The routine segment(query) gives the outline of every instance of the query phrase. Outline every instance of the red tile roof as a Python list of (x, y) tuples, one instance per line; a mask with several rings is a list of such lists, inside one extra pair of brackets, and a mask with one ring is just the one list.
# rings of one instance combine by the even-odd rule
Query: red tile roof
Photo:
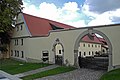
[(101, 42), (105, 45), (107, 45), (107, 43), (104, 38), (98, 38), (100, 41)]
[(23, 12), (23, 16), (27, 26), (32, 36), (44, 36), (48, 35), (49, 31), (52, 30), (53, 30), (51, 25), (49, 24), (51, 24), (57, 27), (65, 29), (76, 28), (65, 24), (64, 24), (54, 21), (42, 18), (34, 16), (24, 13)]
[(90, 39), (89, 35), (85, 35), (82, 39), (82, 41), (87, 42), (94, 43), (98, 43), (102, 44), (102, 43), (94, 33), (91, 37), (93, 37), (93, 39)]
[(102, 42), (106, 42), (104, 38), (100, 38), (98, 39)]

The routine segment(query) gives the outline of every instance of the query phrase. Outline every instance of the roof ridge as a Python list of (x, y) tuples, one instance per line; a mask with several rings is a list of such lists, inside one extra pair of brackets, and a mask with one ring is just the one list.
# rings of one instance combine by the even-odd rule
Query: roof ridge
[(34, 17), (41, 19), (42, 19), (52, 22), (58, 23), (64, 25), (69, 26), (73, 28), (77, 28), (76, 27), (63, 23), (56, 21), (45, 18), (33, 15), (25, 13), (23, 13), (23, 14)]

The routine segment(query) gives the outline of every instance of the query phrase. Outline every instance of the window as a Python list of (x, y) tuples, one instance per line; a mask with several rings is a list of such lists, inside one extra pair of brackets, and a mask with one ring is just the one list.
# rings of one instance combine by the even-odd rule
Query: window
[(86, 52), (84, 52), (84, 57), (86, 54)]
[(15, 40), (15, 46), (16, 44), (16, 38)]
[(79, 53), (79, 56), (81, 56), (81, 50)]
[(21, 45), (23, 45), (23, 39), (21, 39)]
[(100, 46), (101, 45), (97, 46), (100, 47)]
[(90, 44), (88, 44), (88, 47), (90, 47)]
[(14, 51), (15, 53), (15, 58), (16, 56), (16, 50)]
[(94, 55), (94, 52), (92, 50), (92, 55)]
[(43, 53), (43, 56), (48, 56), (48, 53)]
[(42, 62), (45, 62), (49, 60), (49, 54), (47, 50), (46, 51), (42, 51), (43, 56), (42, 60), (44, 61)]
[(93, 43), (92, 46), (93, 48)]
[(13, 56), (13, 50), (11, 50), (11, 56)]
[(49, 58), (43, 58), (43, 61), (48, 61)]
[(97, 47), (97, 45), (94, 46)]
[(23, 27), (21, 24), (21, 29), (22, 31)]
[(24, 58), (24, 53), (25, 52), (21, 51), (21, 58)]
[(105, 52), (104, 48), (103, 51), (104, 52)]
[(59, 54), (61, 54), (61, 50), (59, 50)]
[(85, 47), (85, 44), (83, 44), (83, 47)]
[(90, 56), (90, 52), (89, 50), (89, 54)]
[(18, 38), (17, 41), (16, 45), (18, 45)]
[(17, 51), (17, 57), (19, 57), (19, 51)]

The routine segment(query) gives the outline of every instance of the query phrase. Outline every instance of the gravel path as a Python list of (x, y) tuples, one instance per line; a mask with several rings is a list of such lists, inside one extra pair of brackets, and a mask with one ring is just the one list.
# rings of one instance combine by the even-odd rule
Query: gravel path
[(35, 80), (100, 80), (98, 79), (102, 76), (101, 75), (105, 73), (106, 71), (101, 70), (97, 70), (85, 69), (79, 69), (69, 72), (61, 74), (59, 74), (52, 76), (45, 77), (37, 79)]

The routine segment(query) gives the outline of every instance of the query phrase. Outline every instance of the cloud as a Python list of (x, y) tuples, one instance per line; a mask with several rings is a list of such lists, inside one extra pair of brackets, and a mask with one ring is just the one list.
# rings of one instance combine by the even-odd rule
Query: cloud
[(104, 12), (104, 13), (96, 17), (97, 18), (93, 20), (89, 23), (88, 24), (89, 26), (102, 25), (112, 24), (113, 23), (111, 17), (112, 17), (110, 13), (111, 12)]
[(68, 2), (63, 4), (63, 6), (59, 7), (53, 3), (49, 3), (45, 2), (39, 4), (39, 6), (35, 6), (37, 5), (31, 3), (30, 0), (26, 2), (24, 1), (26, 0), (23, 0), (24, 5), (23, 6), (25, 7), (23, 11), (25, 13), (26, 13), (36, 16), (45, 18), (56, 21), (66, 24), (71, 25), (75, 27), (81, 27), (97, 25), (104, 25), (111, 24), (120, 23), (120, 14), (119, 16), (120, 10), (120, 0), (86, 0), (83, 6), (79, 5), (75, 2)]
[(75, 2), (70, 2), (63, 4), (65, 5), (61, 7), (57, 7), (55, 4), (51, 3), (48, 3), (44, 2), (39, 5), (38, 7), (33, 4), (28, 3), (30, 2), (25, 2), (24, 0), (23, 4), (24, 2), (24, 7), (25, 7), (23, 11), (25, 13), (26, 13), (40, 17), (46, 18), (52, 20), (64, 23), (70, 25), (74, 26), (75, 27), (85, 26), (85, 22), (83, 20), (81, 16), (83, 14), (78, 12), (81, 10), (78, 8), (78, 4)]
[(82, 9), (83, 12), (88, 16), (92, 18), (93, 18), (88, 24), (88, 26), (97, 25), (104, 25), (111, 24), (120, 23), (120, 14), (119, 16), (120, 10), (120, 0), (86, 0), (86, 1), (83, 6)]
[[(86, 7), (88, 11), (89, 10), (91, 12), (93, 12), (99, 14), (103, 13), (107, 11), (110, 11), (120, 8), (120, 0), (86, 0), (86, 3), (85, 1), (84, 6), (86, 6), (85, 9)], [(87, 6), (88, 6), (88, 7), (87, 8)]]

